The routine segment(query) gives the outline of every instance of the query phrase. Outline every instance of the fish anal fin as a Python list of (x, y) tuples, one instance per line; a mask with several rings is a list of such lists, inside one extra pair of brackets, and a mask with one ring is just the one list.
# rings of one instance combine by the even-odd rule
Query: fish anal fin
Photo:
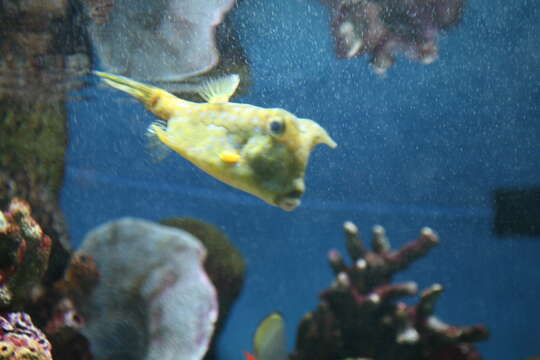
[(224, 103), (228, 102), (235, 92), (238, 87), (240, 80), (240, 76), (237, 74), (231, 74), (226, 76), (218, 78), (208, 80), (204, 82), (198, 92), (201, 97), (209, 103)]

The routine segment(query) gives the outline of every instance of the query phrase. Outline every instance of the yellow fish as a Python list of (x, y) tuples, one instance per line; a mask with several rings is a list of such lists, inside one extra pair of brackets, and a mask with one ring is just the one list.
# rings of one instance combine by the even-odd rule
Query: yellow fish
[(305, 190), (304, 176), (309, 156), (315, 145), (323, 143), (332, 148), (337, 146), (324, 129), (312, 120), (298, 118), (294, 115), (282, 109), (267, 109), (247, 104), (232, 103), (228, 101), (236, 90), (239, 83), (239, 75), (232, 75), (208, 81), (200, 87), (199, 94), (208, 102), (197, 103), (181, 99), (162, 89), (134, 81), (124, 77), (101, 72), (95, 72), (105, 83), (138, 99), (149, 110), (161, 119), (150, 125), (148, 129), (149, 134), (210, 175), (231, 186), (256, 196), (271, 204), (288, 211), (295, 209), (300, 203), (300, 199)]
[(287, 352), (285, 328), (285, 323), (283, 317), (278, 313), (272, 313), (265, 318), (257, 327), (253, 340), (254, 355), (248, 352), (244, 352), (246, 360), (288, 360)]

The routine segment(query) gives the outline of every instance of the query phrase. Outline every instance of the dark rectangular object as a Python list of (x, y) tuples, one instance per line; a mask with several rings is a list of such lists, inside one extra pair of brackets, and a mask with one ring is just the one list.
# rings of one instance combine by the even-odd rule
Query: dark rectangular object
[(495, 190), (494, 195), (494, 214), (494, 230), (497, 236), (540, 236), (540, 187), (531, 187), (529, 188), (508, 188)]

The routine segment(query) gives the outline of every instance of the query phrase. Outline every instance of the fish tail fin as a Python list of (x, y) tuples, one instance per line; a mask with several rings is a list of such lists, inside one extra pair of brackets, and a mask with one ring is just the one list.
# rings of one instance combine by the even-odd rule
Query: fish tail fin
[(166, 137), (166, 131), (167, 125), (165, 121), (158, 120), (153, 123), (148, 127), (146, 132), (147, 140), (147, 147), (151, 155), (153, 161), (159, 162), (165, 159), (172, 151), (166, 144), (165, 142), (160, 139)]
[(186, 102), (185, 101), (162, 89), (149, 85), (144, 84), (130, 79), (126, 77), (115, 75), (109, 73), (94, 71), (97, 76), (101, 77), (103, 82), (112, 87), (133, 96), (146, 106), (146, 108), (152, 112), (157, 116), (165, 120), (169, 120), (175, 113), (179, 106)]

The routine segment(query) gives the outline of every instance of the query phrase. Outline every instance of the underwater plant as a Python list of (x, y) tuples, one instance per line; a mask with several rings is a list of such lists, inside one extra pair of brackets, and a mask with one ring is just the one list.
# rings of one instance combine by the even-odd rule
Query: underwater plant
[(446, 359), (461, 360), (477, 360), (482, 358), (471, 343), (487, 339), (490, 332), (482, 325), (461, 327), (447, 324), (434, 315), (436, 303), (443, 290), (441, 285), (435, 284), (422, 292), (418, 303), (411, 306), (397, 300), (402, 297), (417, 295), (417, 284), (413, 282), (391, 284), (392, 277), (398, 272), (406, 268), (414, 261), (426, 255), (428, 251), (439, 243), (439, 237), (429, 228), (422, 229), (420, 236), (397, 251), (391, 249), (383, 227), (375, 226), (373, 230), (372, 251), (368, 251), (359, 236), (357, 227), (351, 222), (346, 222), (344, 226), (348, 254), (354, 262), (348, 266), (337, 250), (329, 251), (329, 263), (337, 277), (331, 287), (321, 293), (321, 301), (316, 309), (304, 316), (298, 328), (295, 349), (290, 356), (290, 360), (306, 360), (310, 359), (329, 360), (352, 358), (361, 358), (381, 360), (442, 360)]
[(332, 13), (332, 31), (336, 46), (336, 53), (339, 58), (350, 58), (364, 54), (369, 54), (371, 63), (375, 73), (383, 74), (395, 63), (395, 54), (400, 51), (405, 53), (409, 58), (428, 64), (436, 60), (438, 56), (438, 50), (437, 45), (439, 33), (452, 27), (461, 20), (465, 0), (320, 0), (331, 7)]

